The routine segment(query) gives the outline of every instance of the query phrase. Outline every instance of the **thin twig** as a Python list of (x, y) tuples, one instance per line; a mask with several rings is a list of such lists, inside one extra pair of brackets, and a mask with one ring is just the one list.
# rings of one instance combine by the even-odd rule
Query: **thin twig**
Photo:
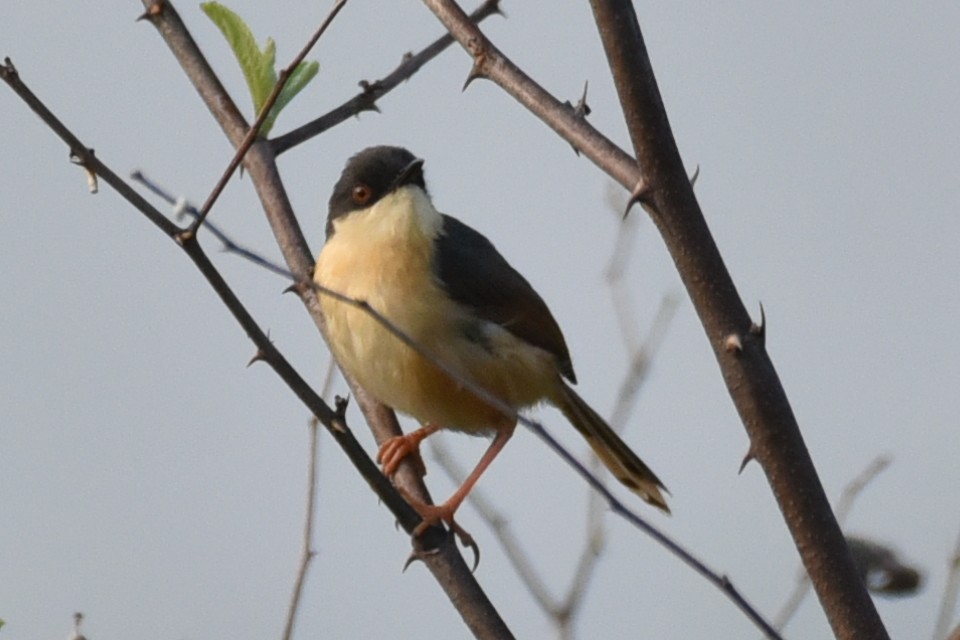
[(313, 533), (315, 506), (318, 448), (318, 420), (314, 417), (308, 422), (309, 434), (308, 483), (302, 552), (292, 594), (282, 640), (291, 640), (306, 577), (309, 566), (315, 555), (313, 548)]
[(188, 233), (195, 234), (202, 224), (233, 174), (256, 139), (263, 124), (269, 116), (270, 112), (280, 95), (289, 78), (297, 67), (304, 59), (345, 5), (348, 0), (336, 0), (325, 18), (311, 37), (287, 67), (282, 70), (272, 91), (263, 105), (253, 124), (241, 142), (237, 146), (233, 157), (201, 208), (198, 217), (189, 227)]
[(875, 458), (854, 478), (845, 486), (834, 508), (837, 520), (841, 527), (845, 527), (850, 513), (855, 502), (866, 488), (882, 472), (891, 464), (892, 460), (889, 455), (880, 455)]
[[(934, 640), (942, 640), (947, 637), (953, 617), (953, 613), (960, 593), (960, 533), (959, 533), (948, 565), (947, 579), (937, 618), (937, 622), (933, 636)], [(956, 636), (960, 637), (960, 625), (956, 630), (950, 634), (950, 638)]]
[[(655, 316), (646, 336), (635, 350), (629, 351), (629, 368), (620, 385), (615, 406), (611, 413), (610, 424), (616, 429), (621, 429), (627, 423), (639, 397), (639, 393), (649, 373), (650, 367), (666, 336), (667, 331), (673, 321), (680, 302), (679, 297), (671, 292), (662, 297)], [(619, 305), (622, 311), (623, 305)]]
[[(223, 251), (236, 254), (253, 263), (273, 273), (295, 282), (295, 278), (290, 270), (237, 243), (229, 236), (220, 230), (218, 226), (207, 218), (203, 223), (204, 227), (218, 240), (222, 243)], [(200, 212), (197, 208), (186, 201), (175, 197), (141, 171), (134, 171), (130, 177), (134, 182), (139, 183), (173, 207), (177, 215), (187, 215), (196, 220), (200, 219)]]
[[(412, 76), (423, 66), (455, 42), (450, 34), (446, 33), (415, 55), (406, 54), (398, 67), (382, 79), (372, 82), (362, 81), (360, 93), (327, 113), (288, 132), (270, 140), (270, 146), (276, 156), (302, 143), (365, 111), (379, 111), (375, 102)], [(478, 24), (491, 15), (501, 14), (499, 7), (500, 0), (487, 0), (470, 14), (470, 19)]]

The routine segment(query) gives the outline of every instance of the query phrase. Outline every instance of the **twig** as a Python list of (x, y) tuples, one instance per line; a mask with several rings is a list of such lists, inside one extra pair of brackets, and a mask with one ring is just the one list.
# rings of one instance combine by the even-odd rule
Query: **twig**
[(309, 445), (308, 482), (303, 543), (301, 557), (290, 603), (283, 636), (283, 640), (291, 640), (306, 577), (309, 565), (315, 556), (313, 548), (313, 525), (314, 521), (318, 448), (318, 421), (315, 417), (309, 421)]
[(837, 520), (841, 527), (844, 527), (854, 504), (857, 499), (870, 483), (891, 464), (892, 460), (889, 455), (880, 455), (875, 458), (854, 478), (844, 488), (835, 506), (835, 512)]
[[(891, 462), (890, 457), (881, 455), (872, 460), (863, 470), (844, 487), (837, 501), (835, 511), (838, 522), (841, 526), (845, 526), (848, 517), (856, 500), (867, 487)], [(774, 619), (773, 624), (777, 629), (782, 631), (797, 611), (809, 592), (811, 585), (809, 577), (802, 567), (798, 574), (794, 589)]]
[(263, 124), (269, 116), (270, 112), (291, 75), (324, 33), (348, 0), (336, 0), (325, 18), (311, 37), (287, 67), (282, 70), (272, 91), (263, 105), (253, 124), (249, 129), (244, 138), (237, 146), (233, 157), (201, 208), (198, 217), (189, 227), (188, 233), (195, 234), (203, 223), (221, 193), (253, 143), (257, 138)]
[[(959, 533), (949, 563), (946, 582), (935, 629), (933, 636), (934, 640), (942, 640), (947, 637), (953, 618), (953, 614), (960, 591), (960, 535)], [(951, 640), (955, 636), (960, 637), (960, 625), (950, 635)]]
[[(645, 338), (639, 347), (629, 351), (629, 368), (620, 385), (615, 406), (611, 414), (610, 423), (615, 429), (621, 429), (628, 421), (637, 401), (641, 388), (649, 373), (650, 366), (666, 335), (667, 330), (673, 322), (680, 300), (676, 294), (667, 294), (662, 297), (656, 314)], [(618, 314), (623, 312), (624, 304), (618, 306)]]
[[(422, 67), (452, 44), (454, 40), (448, 32), (439, 38), (415, 55), (405, 55), (399, 66), (383, 78), (372, 83), (364, 81), (360, 83), (362, 90), (355, 96), (327, 113), (284, 134), (270, 140), (270, 146), (276, 156), (302, 143), (365, 111), (378, 111), (376, 101), (410, 78)], [(500, 0), (487, 0), (470, 14), (469, 19), (478, 24), (491, 15), (501, 14), (499, 7)]]
[[(223, 251), (236, 254), (253, 263), (273, 273), (293, 281), (295, 278), (289, 270), (265, 258), (258, 253), (237, 243), (229, 236), (220, 230), (218, 226), (207, 218), (203, 223), (204, 227), (218, 240), (222, 243)], [(178, 215), (188, 215), (195, 220), (200, 219), (200, 212), (197, 208), (186, 201), (175, 197), (141, 171), (134, 171), (129, 177), (135, 182), (139, 183), (173, 207)], [(322, 393), (320, 397), (326, 397)]]

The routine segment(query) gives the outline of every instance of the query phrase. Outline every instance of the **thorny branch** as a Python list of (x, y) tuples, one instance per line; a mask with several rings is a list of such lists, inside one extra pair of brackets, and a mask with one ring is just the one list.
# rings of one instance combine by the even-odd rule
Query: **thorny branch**
[[(439, 38), (415, 55), (406, 55), (398, 67), (382, 79), (372, 82), (360, 81), (361, 92), (327, 113), (288, 132), (270, 140), (270, 147), (277, 156), (302, 143), (365, 111), (379, 111), (376, 104), (379, 99), (410, 78), (423, 66), (449, 47), (455, 41), (448, 32)], [(487, 0), (469, 15), (469, 19), (476, 23), (480, 23), (489, 16), (501, 14), (499, 6), (501, 0)]]

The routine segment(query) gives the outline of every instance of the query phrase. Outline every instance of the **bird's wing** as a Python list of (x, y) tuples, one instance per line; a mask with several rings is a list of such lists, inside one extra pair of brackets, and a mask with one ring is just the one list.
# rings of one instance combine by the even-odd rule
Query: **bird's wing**
[(442, 230), (436, 241), (435, 268), (440, 281), (451, 298), (474, 311), (479, 317), (499, 325), (526, 342), (547, 351), (556, 357), (559, 371), (572, 382), (576, 381), (569, 353), (560, 328), (545, 303), (522, 275), (509, 264), (486, 237), (455, 218), (444, 214)]

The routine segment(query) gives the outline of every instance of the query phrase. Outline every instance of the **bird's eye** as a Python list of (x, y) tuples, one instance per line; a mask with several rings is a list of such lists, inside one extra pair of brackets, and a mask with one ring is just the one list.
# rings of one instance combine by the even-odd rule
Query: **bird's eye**
[(355, 204), (359, 205), (363, 205), (367, 204), (373, 195), (373, 191), (368, 185), (362, 183), (355, 185), (352, 191), (352, 198)]

